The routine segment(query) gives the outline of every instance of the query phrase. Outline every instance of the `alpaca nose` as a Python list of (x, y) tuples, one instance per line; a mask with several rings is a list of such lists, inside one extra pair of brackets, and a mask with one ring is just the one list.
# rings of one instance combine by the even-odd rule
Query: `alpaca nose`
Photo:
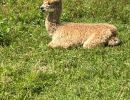
[(43, 4), (42, 6), (40, 6), (41, 11), (45, 11)]

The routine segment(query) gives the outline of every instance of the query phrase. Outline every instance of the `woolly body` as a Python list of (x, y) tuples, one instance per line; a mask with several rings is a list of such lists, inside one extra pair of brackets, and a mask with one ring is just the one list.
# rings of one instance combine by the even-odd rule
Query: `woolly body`
[[(109, 45), (114, 46), (119, 44), (120, 42), (120, 41), (117, 37), (117, 28), (113, 25), (105, 23), (92, 24), (82, 23), (71, 23), (61, 24), (60, 21), (60, 17), (62, 10), (62, 1), (60, 0), (45, 0), (43, 5), (46, 10), (48, 13), (45, 23), (46, 28), (49, 34), (50, 35), (52, 36), (52, 40), (49, 44), (48, 46), (53, 47), (51, 48), (60, 47), (67, 48), (73, 45), (82, 44), (84, 48), (92, 48), (96, 47), (100, 45)], [(49, 8), (47, 5), (49, 4), (53, 4), (54, 5)]]

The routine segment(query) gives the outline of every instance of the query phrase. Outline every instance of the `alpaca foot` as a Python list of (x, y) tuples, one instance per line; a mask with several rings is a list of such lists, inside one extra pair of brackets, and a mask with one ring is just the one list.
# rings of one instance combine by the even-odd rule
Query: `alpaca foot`
[(114, 37), (110, 38), (110, 40), (108, 41), (108, 45), (111, 46), (115, 46), (120, 44), (121, 42), (121, 40), (120, 39), (116, 37)]

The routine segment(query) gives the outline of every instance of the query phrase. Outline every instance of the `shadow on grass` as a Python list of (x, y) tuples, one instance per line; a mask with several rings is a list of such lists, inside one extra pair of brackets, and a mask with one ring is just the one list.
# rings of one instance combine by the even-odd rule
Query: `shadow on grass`
[(9, 46), (11, 43), (11, 39), (7, 37), (8, 38), (3, 38), (0, 34), (0, 46), (5, 47), (5, 46)]

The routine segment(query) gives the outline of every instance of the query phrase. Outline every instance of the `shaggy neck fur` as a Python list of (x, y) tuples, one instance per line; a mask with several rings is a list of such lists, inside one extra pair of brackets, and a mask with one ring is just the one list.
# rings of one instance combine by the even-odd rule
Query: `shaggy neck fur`
[(47, 30), (50, 36), (51, 35), (56, 31), (56, 30), (60, 23), (60, 18), (62, 10), (62, 4), (60, 1), (56, 6), (55, 11), (53, 12), (49, 12), (46, 19), (45, 24)]

